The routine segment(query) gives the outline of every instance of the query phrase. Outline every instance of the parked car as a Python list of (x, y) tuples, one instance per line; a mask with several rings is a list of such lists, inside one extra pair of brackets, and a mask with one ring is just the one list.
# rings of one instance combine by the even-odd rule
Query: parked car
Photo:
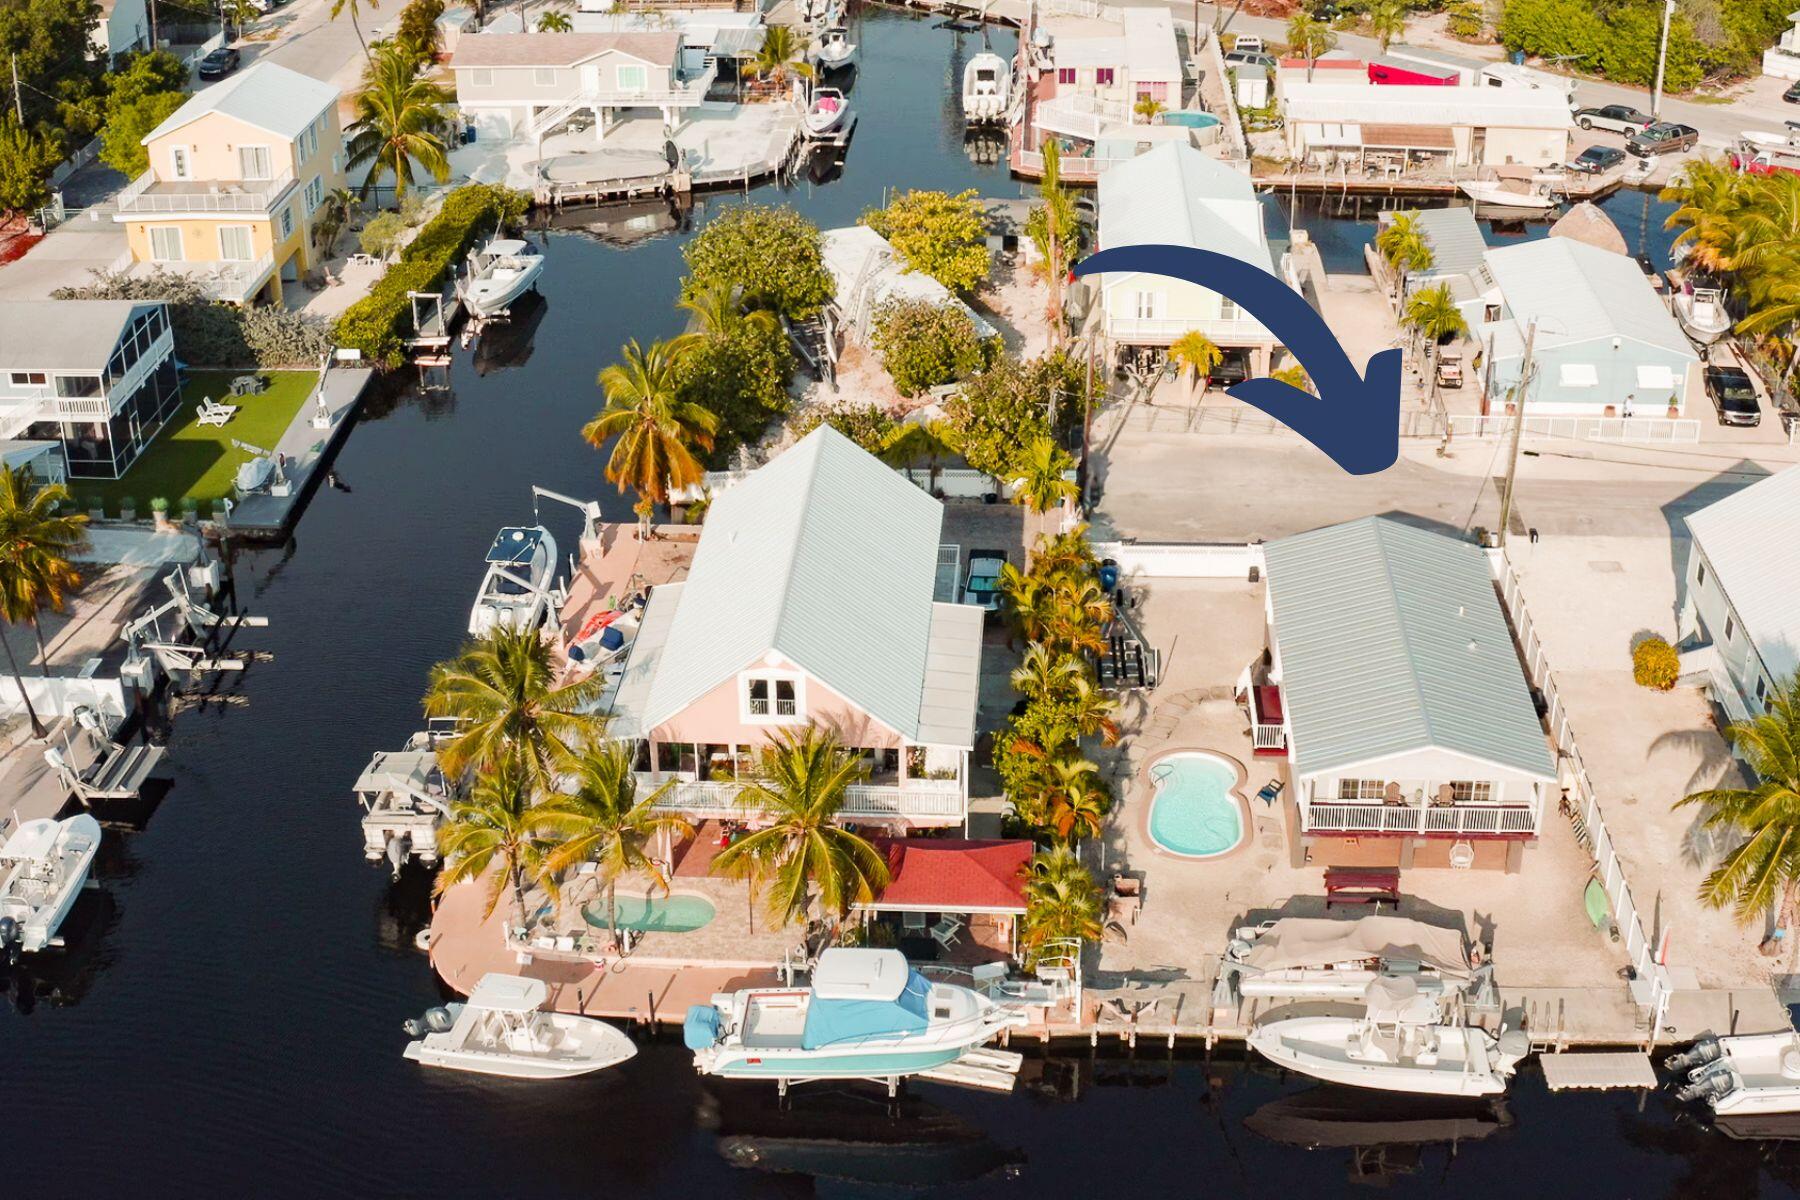
[(1704, 375), (1705, 388), (1716, 408), (1719, 422), (1724, 425), (1755, 426), (1760, 423), (1760, 406), (1753, 383), (1749, 375), (1741, 368), (1726, 366), (1711, 366), (1706, 369)]
[(1675, 153), (1689, 149), (1697, 145), (1699, 133), (1694, 127), (1670, 123), (1658, 123), (1630, 136), (1627, 141), (1626, 149), (1632, 154), (1643, 157), (1653, 154)]
[(1435, 371), (1436, 382), (1440, 388), (1462, 389), (1464, 381), (1463, 359), (1460, 353), (1451, 351), (1439, 351)]
[(1274, 57), (1262, 52), (1247, 51), (1235, 49), (1225, 54), (1224, 58), (1227, 64), (1248, 65), (1260, 66), (1272, 70), (1276, 68), (1278, 64)]
[(1240, 35), (1235, 38), (1232, 47), (1234, 51), (1262, 54), (1266, 52), (1266, 46), (1263, 39), (1259, 36), (1251, 35)]
[(1577, 109), (1573, 114), (1577, 124), (1582, 130), (1603, 129), (1627, 135), (1637, 133), (1653, 124), (1654, 120), (1650, 115), (1628, 105), (1609, 105)]
[(1783, 100), (1790, 103), (1800, 103), (1800, 81), (1796, 81), (1785, 90), (1782, 95)]
[(1602, 173), (1619, 165), (1625, 160), (1626, 156), (1622, 150), (1616, 148), (1594, 145), (1587, 148), (1567, 165), (1570, 170), (1593, 175)]
[(223, 79), (237, 69), (240, 64), (240, 54), (237, 49), (230, 47), (221, 47), (207, 54), (201, 61), (197, 70), (198, 77), (202, 80), (214, 80)]

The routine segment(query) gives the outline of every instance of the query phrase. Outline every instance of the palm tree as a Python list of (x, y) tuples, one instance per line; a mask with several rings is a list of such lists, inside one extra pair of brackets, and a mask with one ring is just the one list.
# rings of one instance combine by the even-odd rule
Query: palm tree
[(1141, 117), (1146, 124), (1153, 124), (1157, 116), (1165, 110), (1166, 106), (1160, 99), (1147, 95), (1138, 97), (1133, 110), (1136, 116)]
[(1683, 165), (1681, 182), (1661, 189), (1658, 199), (1678, 205), (1665, 222), (1665, 228), (1682, 230), (1674, 240), (1673, 247), (1689, 246), (1688, 262), (1709, 273), (1721, 273), (1732, 269), (1734, 247), (1740, 242), (1739, 223), (1744, 213), (1750, 177), (1736, 172), (1722, 161), (1695, 158)]
[(1393, 40), (1404, 36), (1409, 10), (1406, 0), (1374, 0), (1368, 10), (1371, 31), (1378, 41), (1381, 53), (1385, 54)]
[(348, 188), (340, 187), (326, 192), (313, 216), (312, 238), (314, 246), (322, 259), (330, 259), (334, 254), (339, 237), (352, 218), (358, 204), (357, 195)]
[(1402, 315), (1401, 324), (1415, 331), (1433, 345), (1441, 344), (1445, 339), (1465, 334), (1468, 328), (1466, 320), (1457, 306), (1448, 286), (1440, 285), (1419, 290), (1409, 298)]
[(1060, 342), (1063, 334), (1063, 295), (1068, 267), (1068, 260), (1076, 236), (1078, 220), (1073, 198), (1060, 181), (1060, 149), (1055, 139), (1048, 139), (1042, 146), (1043, 173), (1040, 182), (1040, 204), (1032, 215), (1041, 229), (1038, 249), (1043, 255), (1051, 293), (1049, 315), (1052, 348)]
[(753, 70), (760, 76), (771, 79), (779, 85), (785, 83), (789, 76), (806, 79), (812, 78), (815, 70), (805, 61), (809, 43), (793, 26), (775, 24), (767, 27), (762, 45), (752, 64)]
[(935, 492), (943, 458), (954, 453), (953, 441), (954, 431), (949, 422), (942, 420), (909, 421), (896, 427), (883, 443), (878, 457), (889, 466), (904, 469), (910, 480), (913, 466), (923, 459), (928, 470), (928, 490)]
[(1095, 578), (1086, 577), (1078, 579), (1062, 578), (1057, 580), (1051, 589), (1050, 608), (1051, 615), (1045, 639), (1052, 645), (1071, 653), (1084, 652), (1099, 654), (1105, 651), (1104, 630), (1113, 618), (1113, 604)]
[(557, 687), (549, 645), (535, 629), (497, 628), (465, 645), (457, 658), (433, 666), (423, 704), (427, 716), (460, 718), (463, 724), (457, 736), (437, 752), (446, 774), (456, 775), (468, 769), (486, 769), (517, 757), (536, 784), (547, 785), (552, 776), (577, 764), (580, 752), (604, 732), (605, 717), (585, 710), (592, 703), (602, 682), (596, 677)]
[(437, 835), (444, 864), (433, 889), (440, 896), (457, 884), (488, 877), (484, 921), (492, 916), (501, 895), (511, 886), (520, 924), (526, 924), (525, 882), (540, 882), (554, 901), (560, 894), (554, 874), (546, 869), (551, 843), (542, 835), (542, 807), (533, 802), (534, 785), (530, 768), (513, 756), (505, 756), (477, 776), (467, 799), (452, 804), (450, 818)]
[(548, 9), (540, 14), (537, 23), (537, 31), (543, 33), (572, 33), (573, 27), (571, 19), (567, 12), (560, 9)]
[(1120, 733), (1115, 717), (1120, 704), (1099, 686), (1092, 673), (1085, 665), (1064, 702), (1067, 713), (1078, 734), (1083, 737), (1099, 736), (1103, 745), (1110, 746), (1117, 744)]
[(1318, 58), (1332, 49), (1337, 43), (1336, 35), (1324, 21), (1305, 12), (1301, 12), (1290, 19), (1287, 26), (1287, 41), (1292, 52), (1308, 59), (1307, 78), (1310, 83)]
[(1078, 681), (1087, 673), (1084, 664), (1072, 655), (1057, 654), (1041, 643), (1033, 643), (1028, 648), (1019, 666), (1011, 673), (1010, 680), (1012, 688), (1033, 703), (1055, 703), (1074, 695)]
[(1223, 352), (1213, 341), (1197, 330), (1190, 330), (1178, 337), (1171, 345), (1168, 353), (1170, 361), (1176, 364), (1179, 370), (1188, 374), (1193, 382), (1190, 388), (1190, 400), (1196, 392), (1203, 395), (1213, 370), (1222, 362)]
[(851, 785), (863, 778), (860, 760), (842, 747), (834, 733), (812, 726), (782, 732), (760, 755), (758, 778), (744, 785), (738, 799), (742, 808), (768, 824), (725, 849), (713, 862), (722, 872), (764, 876), (770, 888), (769, 911), (779, 925), (804, 918), (815, 888), (824, 914), (840, 920), (854, 904), (871, 902), (890, 881), (886, 857), (865, 839), (835, 823)]
[(1054, 581), (1040, 576), (1035, 572), (1026, 572), (1009, 562), (1004, 562), (996, 579), (996, 588), (1001, 598), (1003, 610), (1016, 635), (1029, 643), (1045, 642), (1057, 611)]
[(1024, 966), (1029, 970), (1048, 944), (1062, 940), (1099, 941), (1105, 932), (1101, 891), (1073, 849), (1060, 846), (1035, 854), (1025, 869), (1026, 912), (1020, 928), (1020, 946)]
[(1675, 804), (1701, 809), (1700, 826), (1744, 838), (1702, 881), (1698, 897), (1707, 907), (1732, 910), (1744, 925), (1774, 910), (1782, 925), (1790, 931), (1789, 943), (1800, 955), (1800, 937), (1792, 934), (1796, 927), (1795, 900), (1800, 891), (1800, 678), (1791, 678), (1770, 697), (1768, 711), (1747, 721), (1733, 722), (1723, 732), (1760, 782), (1749, 788), (1716, 788), (1695, 792)]
[(1014, 467), (1014, 502), (1023, 505), (1028, 511), (1041, 517), (1079, 495), (1079, 487), (1066, 476), (1075, 469), (1074, 460), (1047, 435), (1037, 435), (1026, 447)]
[(1303, 366), (1296, 361), (1278, 370), (1271, 371), (1269, 377), (1302, 391), (1311, 392), (1312, 386), (1310, 379)]
[(365, 199), (387, 173), (394, 175), (397, 198), (417, 182), (417, 172), (422, 170), (440, 183), (449, 179), (448, 147), (443, 135), (449, 124), (443, 106), (452, 100), (451, 92), (422, 75), (420, 65), (413, 57), (396, 48), (388, 48), (372, 59), (365, 75), (365, 86), (355, 99), (356, 117), (348, 128), (347, 167), (355, 168), (366, 164), (370, 167), (359, 192)]
[(366, 59), (370, 56), (369, 46), (361, 31), (358, 19), (359, 4), (366, 2), (370, 10), (378, 9), (379, 0), (332, 0), (328, 16), (334, 20), (347, 10)]
[(1087, 535), (1087, 524), (1079, 524), (1063, 532), (1051, 535), (1040, 535), (1031, 552), (1030, 569), (1033, 574), (1045, 579), (1068, 577), (1095, 576), (1099, 565)]
[[(37, 644), (40, 663), (47, 669), (47, 658), (39, 618), (44, 607), (60, 612), (67, 592), (80, 585), (80, 577), (69, 558), (86, 543), (86, 515), (62, 515), (59, 510), (69, 499), (68, 489), (60, 484), (41, 484), (26, 466), (14, 468), (0, 468), (0, 619), (11, 625), (30, 624)], [(26, 708), (34, 736), (41, 739), (48, 733), (30, 702), (10, 640), (5, 640), (8, 661)]]
[(765, 332), (779, 329), (779, 320), (773, 311), (765, 309), (745, 310), (739, 298), (739, 290), (728, 283), (720, 282), (701, 290), (693, 296), (678, 302), (678, 306), (689, 314), (695, 332), (683, 336), (704, 339), (730, 339), (746, 328), (754, 328)]
[(597, 380), (608, 398), (605, 407), (582, 430), (583, 437), (598, 449), (616, 437), (604, 475), (623, 493), (628, 486), (640, 494), (635, 509), (640, 519), (639, 540), (647, 540), (655, 505), (667, 502), (669, 491), (700, 482), (705, 468), (690, 447), (711, 450), (720, 421), (713, 411), (680, 398), (678, 368), (684, 347), (679, 343), (655, 342), (646, 350), (634, 338), (621, 349), (622, 361), (603, 368)]
[(616, 889), (620, 877), (637, 872), (650, 875), (653, 885), (668, 894), (669, 878), (647, 850), (653, 838), (664, 833), (691, 837), (694, 827), (678, 813), (660, 812), (655, 807), (677, 783), (671, 778), (642, 799), (638, 798), (634, 750), (623, 744), (615, 743), (590, 749), (574, 764), (572, 790), (552, 796), (539, 805), (542, 831), (555, 843), (544, 862), (548, 872), (560, 875), (578, 864), (593, 861), (605, 889), (609, 929), (617, 940), (618, 932)]
[(1421, 224), (1418, 212), (1400, 212), (1378, 232), (1375, 241), (1378, 250), (1398, 275), (1398, 294), (1404, 294), (1409, 272), (1428, 269), (1433, 263), (1433, 253), (1430, 242)]

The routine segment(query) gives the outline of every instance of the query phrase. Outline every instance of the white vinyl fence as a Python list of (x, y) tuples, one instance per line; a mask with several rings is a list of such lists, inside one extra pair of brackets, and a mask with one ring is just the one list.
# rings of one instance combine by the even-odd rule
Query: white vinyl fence
[(1251, 569), (1262, 570), (1264, 560), (1261, 543), (1163, 543), (1095, 542), (1093, 548), (1096, 556), (1103, 560), (1110, 559), (1117, 563), (1125, 582), (1134, 583), (1160, 579), (1247, 579)]
[(1586, 771), (1567, 712), (1561, 702), (1555, 679), (1524, 602), (1518, 577), (1502, 551), (1492, 551), (1489, 556), (1498, 591), (1516, 632), (1520, 654), (1530, 684), (1541, 691), (1548, 706), (1546, 718), (1556, 750), (1564, 758), (1561, 774), (1569, 781), (1571, 798), (1589, 833), (1593, 857), (1623, 939), (1628, 958), (1640, 977), (1653, 976), (1654, 948), (1632, 897), (1623, 867), (1606, 825), (1594, 787)]
[[(1699, 442), (1700, 421), (1686, 418), (1641, 417), (1526, 416), (1523, 432), (1527, 435), (1610, 442), (1652, 444), (1690, 444)], [(1499, 437), (1510, 433), (1515, 418), (1505, 415), (1450, 414), (1452, 437)]]

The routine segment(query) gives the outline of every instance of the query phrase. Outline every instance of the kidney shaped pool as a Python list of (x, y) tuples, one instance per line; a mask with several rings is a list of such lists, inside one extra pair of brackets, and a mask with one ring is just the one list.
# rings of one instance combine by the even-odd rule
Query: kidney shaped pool
[(1238, 847), (1246, 833), (1242, 804), (1232, 790), (1240, 777), (1236, 765), (1220, 756), (1200, 751), (1178, 751), (1164, 755), (1151, 764), (1148, 772), (1154, 788), (1148, 826), (1149, 836), (1160, 848), (1181, 856), (1200, 858), (1218, 856)]

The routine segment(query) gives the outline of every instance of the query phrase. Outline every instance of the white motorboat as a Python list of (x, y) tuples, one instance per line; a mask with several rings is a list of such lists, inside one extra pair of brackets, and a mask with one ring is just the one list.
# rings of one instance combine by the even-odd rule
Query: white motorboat
[(1424, 990), (1459, 991), (1478, 977), (1461, 932), (1399, 917), (1373, 916), (1351, 921), (1314, 918), (1286, 918), (1238, 928), (1227, 949), (1218, 979), (1219, 1003), (1234, 1005), (1243, 998), (1355, 999), (1362, 997), (1377, 978), (1387, 974), (1411, 976)]
[(1517, 178), (1500, 178), (1496, 177), (1459, 181), (1457, 187), (1467, 196), (1479, 204), (1517, 209), (1543, 210), (1555, 206), (1557, 200), (1547, 183)]
[(1321, 1080), (1358, 1087), (1416, 1094), (1467, 1096), (1503, 1094), (1517, 1063), (1529, 1053), (1529, 1043), (1522, 1031), (1507, 1031), (1498, 1036), (1466, 1024), (1444, 1022), (1438, 997), (1407, 976), (1384, 976), (1370, 984), (1365, 994), (1366, 1010), (1364, 1016), (1280, 1016), (1255, 1026), (1247, 1039), (1251, 1046), (1276, 1064)]
[(546, 261), (537, 246), (524, 240), (495, 238), (469, 256), (470, 272), (464, 288), (464, 302), (477, 319), (485, 319), (504, 314), (513, 301), (536, 287)]
[(700, 1074), (772, 1079), (785, 1083), (821, 1079), (894, 1079), (947, 1067), (982, 1045), (1003, 1028), (1027, 1022), (1022, 1007), (997, 1002), (964, 986), (926, 980), (897, 950), (833, 948), (821, 953), (808, 987), (765, 988), (715, 995), (711, 1004), (690, 1007), (683, 1034)]
[(549, 531), (541, 526), (507, 527), (500, 530), (486, 555), (487, 570), (471, 614), (468, 631), (478, 637), (496, 628), (537, 629), (554, 614), (553, 578), (557, 567), (557, 547)]
[(849, 106), (841, 90), (834, 88), (819, 88), (814, 91), (803, 119), (805, 128), (810, 137), (829, 137), (841, 131), (848, 120)]
[(1732, 329), (1733, 322), (1726, 308), (1724, 289), (1710, 286), (1696, 286), (1690, 281), (1685, 283), (1673, 298), (1673, 305), (1678, 322), (1690, 339), (1702, 345), (1709, 345), (1717, 341)]
[(808, 53), (822, 72), (846, 68), (853, 64), (858, 46), (850, 41), (847, 29), (840, 25), (834, 25), (825, 29)]
[(437, 747), (455, 736), (460, 725), (456, 718), (433, 719), (426, 729), (411, 735), (402, 750), (377, 752), (358, 778), (353, 789), (364, 810), (365, 856), (369, 862), (389, 861), (396, 878), (408, 857), (415, 857), (429, 867), (438, 861), (437, 833), (448, 816), (457, 791), (438, 765)]
[(1000, 55), (985, 51), (974, 55), (964, 67), (962, 85), (962, 103), (965, 120), (970, 123), (993, 123), (1005, 120), (1011, 104), (1012, 73), (1009, 65)]
[(543, 980), (489, 973), (480, 980), (466, 1002), (428, 1010), (422, 1019), (405, 1022), (406, 1031), (415, 1038), (405, 1049), (404, 1056), (425, 1065), (521, 1079), (556, 1079), (587, 1074), (622, 1063), (636, 1055), (636, 1047), (624, 1032), (600, 1020), (569, 1014), (540, 1011), (549, 993)]
[(1681, 1101), (1705, 1101), (1718, 1116), (1800, 1113), (1800, 1034), (1791, 1029), (1768, 1033), (1721, 1037), (1705, 1033), (1688, 1052), (1665, 1059), (1665, 1068), (1688, 1079), (1676, 1094)]
[(102, 837), (97, 819), (85, 812), (62, 821), (41, 817), (21, 824), (0, 847), (0, 951), (13, 947), (26, 952), (38, 952), (56, 943), (57, 932), (84, 885)]

